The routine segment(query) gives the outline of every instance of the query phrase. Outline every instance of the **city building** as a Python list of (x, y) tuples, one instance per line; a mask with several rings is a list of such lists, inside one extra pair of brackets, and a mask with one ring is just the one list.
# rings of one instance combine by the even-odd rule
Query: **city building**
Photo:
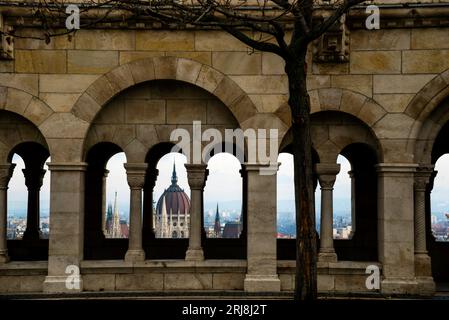
[(175, 163), (173, 165), (173, 169), (172, 173), (171, 184), (163, 193), (158, 200), (156, 208), (156, 213), (153, 217), (153, 221), (155, 236), (158, 238), (187, 238), (189, 235), (189, 221), (190, 217), (189, 213), (190, 207), (190, 200), (186, 193), (178, 185), (178, 180)]
[(114, 205), (109, 204), (108, 209), (106, 213), (105, 234), (106, 238), (126, 238), (125, 234), (123, 229), (122, 224), (127, 224), (120, 220), (119, 211), (117, 203), (117, 191), (114, 198)]
[(214, 227), (214, 236), (215, 238), (219, 238), (222, 237), (222, 229), (220, 221), (220, 217), (219, 213), (218, 202), (217, 204), (216, 213)]
[[(292, 292), (295, 281), (296, 243), (294, 239), (277, 239), (277, 174), (259, 175), (266, 164), (245, 158), (241, 165), (242, 187), (242, 230), (240, 238), (226, 239), (226, 223), (220, 239), (207, 239), (202, 228), (204, 187), (208, 176), (207, 163), (192, 162), (186, 165), (190, 199), (177, 184), (175, 167), (171, 184), (160, 198), (153, 215), (153, 191), (157, 175), (156, 165), (164, 155), (173, 151), (172, 133), (176, 128), (192, 133), (192, 121), (201, 121), (203, 128), (278, 130), (277, 152), (291, 153), (293, 148), (287, 77), (283, 60), (274, 54), (251, 49), (223, 30), (194, 27), (178, 30), (148, 19), (124, 21), (113, 15), (68, 37), (53, 38), (47, 43), (35, 37), (45, 38), (48, 29), (36, 24), (36, 16), (28, 1), (15, 6), (4, 0), (0, 5), (2, 30), (14, 28), (16, 37), (10, 42), (1, 34), (0, 61), (0, 201), (5, 201), (12, 171), (11, 154), (23, 157), (29, 179), (27, 217), (36, 224), (27, 226), (35, 231), (39, 220), (39, 183), (45, 161), (51, 156), (50, 239), (35, 239), (31, 242), (8, 240), (6, 228), (0, 228), (0, 292), (70, 293), (80, 291), (199, 291)], [(383, 294), (433, 295), (438, 283), (449, 282), (449, 241), (440, 241), (432, 234), (430, 201), (437, 159), (449, 152), (449, 0), (409, 1), (371, 1), (381, 7), (380, 30), (366, 30), (364, 8), (350, 10), (331, 32), (318, 39), (308, 53), (307, 76), (310, 101), (315, 185), (319, 182), (322, 193), (318, 253), (318, 292), (329, 294), (372, 293)], [(126, 153), (125, 166), (130, 193), (129, 239), (111, 239), (104, 236), (106, 163), (114, 154)], [(333, 186), (340, 167), (335, 160), (341, 153), (351, 164), (352, 238), (333, 240)], [(371, 290), (366, 287), (366, 268), (377, 265), (381, 273), (380, 289)], [(80, 268), (80, 288), (73, 290), (66, 287), (68, 265)], [(7, 207), (3, 202), (0, 206), (0, 222), (6, 224)], [(64, 29), (64, 22), (58, 18), (53, 27)], [(117, 225), (112, 207), (112, 233)], [(43, 249), (34, 257), (35, 243)], [(14, 228), (15, 237), (26, 230)], [(191, 150), (187, 147), (179, 151), (187, 154)]]

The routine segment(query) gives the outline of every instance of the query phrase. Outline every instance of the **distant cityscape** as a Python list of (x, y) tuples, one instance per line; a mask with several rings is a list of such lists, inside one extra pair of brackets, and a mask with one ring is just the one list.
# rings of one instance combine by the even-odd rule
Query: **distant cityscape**
[[(21, 207), (16, 205), (14, 209), (9, 211), (7, 224), (7, 239), (21, 239), (26, 228), (26, 206), (24, 203)], [(295, 215), (294, 211), (279, 211), (277, 225), (278, 238), (295, 238), (296, 234)], [(449, 213), (441, 212), (437, 212), (431, 214), (432, 233), (437, 241), (449, 241)], [(336, 212), (334, 216), (333, 231), (334, 239), (350, 239), (352, 235), (352, 224), (350, 215), (343, 212)], [(240, 221), (241, 209), (231, 208), (234, 203), (230, 204), (225, 204), (224, 209), (219, 210), (221, 232), (222, 236), (227, 223), (230, 226)], [(113, 212), (118, 219), (120, 227), (120, 234), (107, 232), (106, 237), (128, 237), (128, 219), (129, 213), (125, 210), (119, 210), (114, 202)], [(216, 210), (213, 206), (209, 205), (205, 211), (204, 216), (204, 227), (208, 237), (215, 237), (216, 217)], [(41, 238), (48, 238), (49, 234), (49, 215), (48, 208), (44, 207), (41, 212), (40, 222)], [(320, 218), (317, 214), (316, 224), (318, 234), (320, 230)], [(105, 214), (111, 217), (111, 205)], [(241, 232), (242, 226), (239, 226), (238, 232)], [(128, 206), (119, 206), (123, 208)]]
[(432, 233), (437, 241), (449, 241), (449, 213), (445, 212), (447, 213), (433, 213), (431, 216)]
[[(23, 207), (14, 208), (14, 210), (10, 210), (7, 221), (7, 239), (12, 240), (18, 239), (22, 239), (24, 233), (26, 229), (27, 218), (26, 217), (26, 204), (24, 204)], [(40, 221), (40, 229), (41, 233), (40, 237), (43, 239), (47, 239), (49, 236), (49, 212), (48, 208), (44, 208), (41, 212)]]

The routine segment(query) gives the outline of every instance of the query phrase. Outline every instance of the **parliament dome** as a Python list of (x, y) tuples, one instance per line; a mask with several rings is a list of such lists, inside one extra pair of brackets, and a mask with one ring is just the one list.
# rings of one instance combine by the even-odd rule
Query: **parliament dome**
[(156, 210), (156, 214), (161, 216), (164, 210), (168, 217), (171, 213), (174, 217), (179, 214), (182, 215), (188, 215), (190, 208), (190, 200), (189, 198), (182, 188), (179, 187), (177, 183), (178, 179), (177, 177), (175, 165), (173, 165), (173, 171), (172, 175), (171, 184), (163, 193), (159, 199), (157, 203)]

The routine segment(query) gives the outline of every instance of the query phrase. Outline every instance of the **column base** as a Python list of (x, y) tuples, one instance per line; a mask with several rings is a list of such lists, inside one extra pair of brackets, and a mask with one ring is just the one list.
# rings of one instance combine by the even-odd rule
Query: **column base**
[(427, 296), (432, 295), (434, 295), (436, 291), (436, 285), (434, 281), (433, 277), (416, 277), (416, 281), (418, 282), (418, 294), (421, 295)]
[(280, 292), (281, 288), (281, 283), (278, 275), (251, 275), (247, 274), (244, 281), (244, 291), (249, 292)]
[(76, 277), (69, 280), (70, 275), (67, 276), (47, 276), (44, 281), (43, 286), (43, 293), (75, 293), (83, 291), (83, 283), (81, 275)]
[(29, 241), (27, 242), (34, 241), (38, 241), (41, 237), (41, 231), (39, 230), (25, 230), (22, 240), (25, 241)]
[(431, 263), (431, 259), (427, 253), (415, 253), (414, 259), (415, 263), (415, 275), (418, 277), (428, 277), (432, 278)]
[(337, 256), (335, 252), (336, 251), (329, 251), (327, 252), (319, 252), (318, 257), (318, 261), (321, 262), (337, 262)]
[(1, 250), (0, 253), (0, 264), (2, 264), (6, 263), (10, 261), (8, 254), (8, 250)]
[(202, 249), (188, 249), (186, 253), (186, 255), (185, 260), (190, 261), (200, 261), (204, 260), (204, 254)]
[(144, 261), (145, 259), (145, 254), (144, 250), (128, 250), (125, 256), (125, 259), (123, 259), (127, 262), (131, 262)]
[(392, 295), (413, 294), (417, 294), (418, 290), (418, 283), (415, 279), (405, 278), (387, 278), (381, 281), (381, 294)]

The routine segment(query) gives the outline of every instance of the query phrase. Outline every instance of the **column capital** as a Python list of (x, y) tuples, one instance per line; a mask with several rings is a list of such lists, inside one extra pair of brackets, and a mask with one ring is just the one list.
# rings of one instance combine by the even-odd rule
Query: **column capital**
[(48, 162), (47, 165), (49, 170), (52, 171), (86, 171), (88, 164), (84, 162)]
[(206, 164), (185, 164), (185, 165), (187, 172), (188, 182), (191, 189), (203, 189), (208, 175), (208, 171), (207, 166)]
[(32, 189), (40, 190), (41, 186), (42, 188), (43, 181), (44, 175), (45, 177), (46, 170), (34, 168), (26, 168), (22, 170), (25, 178), (25, 184), (29, 190)]
[(355, 177), (356, 174), (354, 170), (351, 170), (347, 172), (349, 176), (351, 179)]
[(433, 173), (434, 173), (434, 165), (421, 165), (416, 169), (415, 176), (415, 190), (418, 191), (426, 191), (427, 186), (429, 183)]
[(0, 189), (6, 189), (8, 186), (9, 181), (12, 176), (13, 172), (13, 171), (16, 165), (14, 164), (6, 163), (8, 164), (0, 164)]
[(340, 171), (340, 164), (324, 163), (317, 163), (315, 166), (315, 171), (318, 177), (320, 183), (321, 189), (332, 189), (334, 185), (336, 178), (337, 175)]
[(125, 163), (124, 166), (126, 170), (128, 183), (131, 189), (136, 189), (143, 188), (145, 181), (146, 170), (149, 164), (145, 163)]
[(148, 169), (146, 173), (145, 182), (145, 188), (154, 188), (156, 181), (157, 178), (159, 174), (159, 170), (155, 168), (151, 169)]

